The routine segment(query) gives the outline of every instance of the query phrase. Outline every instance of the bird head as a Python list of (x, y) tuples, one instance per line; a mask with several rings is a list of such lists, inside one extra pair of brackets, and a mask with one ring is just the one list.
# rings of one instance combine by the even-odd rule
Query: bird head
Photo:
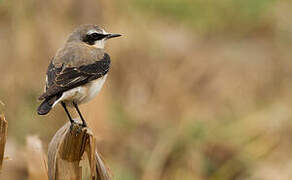
[(73, 32), (69, 37), (67, 42), (81, 41), (79, 42), (84, 43), (85, 43), (96, 48), (103, 49), (106, 41), (109, 39), (121, 36), (120, 34), (107, 33), (105, 30), (96, 25), (82, 25), (73, 31)]

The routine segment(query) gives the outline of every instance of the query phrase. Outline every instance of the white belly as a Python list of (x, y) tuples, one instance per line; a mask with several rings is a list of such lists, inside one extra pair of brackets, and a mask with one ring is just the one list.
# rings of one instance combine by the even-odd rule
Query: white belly
[(73, 101), (77, 103), (78, 104), (85, 103), (89, 101), (95, 97), (99, 92), (103, 86), (104, 83), (106, 79), (107, 75), (106, 75), (101, 78), (94, 80), (82, 86), (77, 87), (67, 91), (63, 93), (61, 97), (55, 102), (53, 106), (54, 106), (61, 101), (64, 101), (68, 106), (72, 106), (72, 103)]
[(88, 84), (88, 91), (87, 96), (83, 99), (82, 103), (88, 102), (89, 101), (95, 97), (100, 91), (103, 86), (104, 83), (106, 79), (107, 75), (103, 76), (103, 77), (93, 81)]

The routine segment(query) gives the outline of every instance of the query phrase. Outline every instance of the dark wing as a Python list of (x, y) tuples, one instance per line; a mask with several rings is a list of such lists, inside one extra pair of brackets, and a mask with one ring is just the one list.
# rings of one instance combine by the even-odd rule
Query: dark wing
[(52, 63), (49, 65), (47, 73), (47, 77), (46, 92), (39, 97), (39, 100), (46, 99), (53, 96), (58, 95), (59, 95), (65, 91), (69, 90), (101, 77), (108, 73), (110, 66), (110, 59), (109, 55), (105, 53), (103, 59), (100, 60), (88, 65), (83, 65), (78, 67), (74, 67), (64, 68), (63, 66), (59, 67), (55, 67)]

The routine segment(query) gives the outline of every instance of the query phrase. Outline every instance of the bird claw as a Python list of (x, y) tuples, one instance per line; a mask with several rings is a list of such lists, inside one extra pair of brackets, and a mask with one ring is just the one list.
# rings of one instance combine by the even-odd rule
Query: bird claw
[(70, 132), (76, 136), (80, 135), (82, 133), (82, 129), (87, 126), (83, 126), (85, 125), (79, 123), (75, 121), (73, 121), (72, 123), (71, 121), (70, 128)]

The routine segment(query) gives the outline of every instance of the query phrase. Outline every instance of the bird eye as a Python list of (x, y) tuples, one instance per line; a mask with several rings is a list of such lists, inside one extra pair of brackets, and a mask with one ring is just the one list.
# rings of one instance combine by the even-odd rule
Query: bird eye
[(98, 33), (93, 33), (90, 35), (94, 38), (97, 38), (98, 37)]
[(106, 35), (95, 32), (88, 34), (83, 38), (83, 41), (91, 45), (92, 45), (96, 42), (95, 41), (101, 40), (106, 37)]
[(89, 35), (91, 36), (90, 37), (94, 40), (100, 40), (104, 38), (105, 36), (102, 34), (97, 33), (93, 33)]

